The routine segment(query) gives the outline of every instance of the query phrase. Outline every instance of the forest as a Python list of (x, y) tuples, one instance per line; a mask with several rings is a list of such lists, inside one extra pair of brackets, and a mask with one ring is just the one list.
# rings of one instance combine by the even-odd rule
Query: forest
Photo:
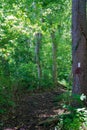
[(0, 0), (0, 130), (87, 130), (87, 103), (86, 99), (87, 91), (87, 64), (86, 60), (87, 54), (87, 17), (86, 19), (87, 11), (87, 0), (24, 0)]

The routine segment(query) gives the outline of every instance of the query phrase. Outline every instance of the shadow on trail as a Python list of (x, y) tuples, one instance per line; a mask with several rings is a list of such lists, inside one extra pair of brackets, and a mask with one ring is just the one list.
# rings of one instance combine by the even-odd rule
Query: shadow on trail
[(22, 94), (16, 101), (17, 103), (17, 105), (14, 111), (14, 113), (11, 118), (7, 121), (6, 120), (5, 127), (6, 128), (16, 128), (12, 130), (47, 130), (45, 129), (50, 130), (50, 128), (54, 130), (54, 127), (56, 122), (50, 126), (49, 127), (38, 126), (39, 123), (46, 120), (47, 118), (54, 117), (57, 115), (58, 115), (64, 112), (64, 111), (60, 106), (60, 102), (56, 104), (55, 103), (54, 98), (59, 95), (63, 93), (65, 91), (63, 90), (59, 90), (51, 92), (47, 92), (40, 94), (36, 94), (32, 96), (28, 96), (30, 95), (27, 93)]

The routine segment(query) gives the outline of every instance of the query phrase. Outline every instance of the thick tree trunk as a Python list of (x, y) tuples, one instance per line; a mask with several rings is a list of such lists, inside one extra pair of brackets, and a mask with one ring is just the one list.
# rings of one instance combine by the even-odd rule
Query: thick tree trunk
[(72, 55), (73, 63), (72, 67), (73, 75), (73, 84), (72, 93), (75, 94), (80, 94), (85, 93), (83, 94), (87, 95), (87, 30), (86, 13), (86, 0), (72, 0)]
[(42, 73), (40, 61), (40, 48), (41, 44), (42, 34), (41, 33), (37, 33), (36, 36), (35, 43), (36, 45), (35, 50), (35, 54), (37, 67), (38, 77), (38, 82), (39, 80), (38, 85), (40, 86), (41, 79), (42, 77)]
[(52, 53), (53, 59), (52, 57), (53, 61), (52, 69), (53, 75), (53, 83), (55, 88), (57, 85), (57, 43), (56, 42), (55, 31), (52, 31), (51, 35), (52, 41)]

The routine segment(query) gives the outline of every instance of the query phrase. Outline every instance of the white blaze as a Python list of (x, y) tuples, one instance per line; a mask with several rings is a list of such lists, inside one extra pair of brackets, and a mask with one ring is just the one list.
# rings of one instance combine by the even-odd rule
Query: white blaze
[(78, 68), (82, 67), (81, 66), (81, 63), (79, 61), (78, 63)]

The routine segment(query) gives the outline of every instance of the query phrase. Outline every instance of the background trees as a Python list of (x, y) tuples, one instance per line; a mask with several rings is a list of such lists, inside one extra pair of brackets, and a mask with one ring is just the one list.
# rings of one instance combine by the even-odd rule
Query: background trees
[[(62, 0), (54, 2), (50, 0), (45, 1), (29, 0), (15, 1), (1, 0), (0, 3), (0, 23), (1, 27), (0, 34), (0, 68), (0, 83), (1, 95), (0, 100), (2, 100), (2, 106), (5, 106), (4, 105), (6, 101), (5, 92), (10, 94), (7, 95), (8, 99), (8, 104), (11, 104), (13, 102), (9, 102), (9, 98), (11, 98), (11, 93), (20, 89), (24, 89), (26, 88), (30, 91), (36, 89), (38, 85), (38, 83), (40, 83), (39, 87), (48, 88), (52, 87), (53, 86), (57, 86), (58, 81), (65, 84), (68, 84), (68, 77), (70, 72), (71, 64), (71, 40), (70, 36), (71, 16), (71, 2), (67, 0), (66, 1)], [(52, 71), (52, 68), (56, 68), (54, 69)], [(38, 68), (38, 73), (37, 70), (37, 66)], [(35, 50), (36, 48), (36, 52), (35, 54)], [(52, 48), (53, 45), (53, 50)]]

